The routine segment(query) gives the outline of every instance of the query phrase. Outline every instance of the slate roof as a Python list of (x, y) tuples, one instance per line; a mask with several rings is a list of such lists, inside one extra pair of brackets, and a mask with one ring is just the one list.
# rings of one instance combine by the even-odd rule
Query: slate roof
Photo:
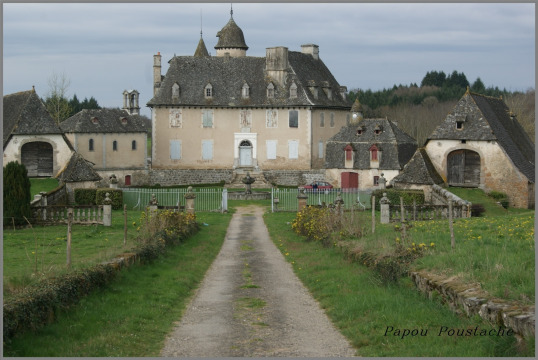
[[(119, 109), (85, 109), (67, 119), (60, 124), (61, 130), (66, 133), (121, 133), (148, 132), (148, 127), (140, 115), (130, 115), (127, 111)], [(92, 118), (97, 118), (97, 123), (92, 122)], [(123, 118), (127, 119), (126, 125), (122, 121)]]
[[(223, 107), (263, 107), (286, 106), (311, 106), (335, 108), (350, 110), (351, 104), (340, 96), (340, 86), (321, 59), (314, 59), (311, 55), (292, 51), (288, 51), (288, 58), (289, 70), (286, 83), (283, 88), (266, 75), (266, 57), (214, 57), (175, 56), (169, 62), (169, 68), (157, 93), (147, 104), (151, 107), (158, 106), (200, 106)], [(242, 99), (241, 90), (246, 81), (250, 89), (249, 99)], [(205, 98), (204, 90), (207, 84), (211, 84), (213, 91), (213, 96), (210, 100)], [(275, 87), (274, 98), (268, 98), (266, 88), (271, 81)], [(172, 87), (176, 82), (180, 88), (180, 98), (172, 98)], [(297, 98), (290, 98), (289, 88), (293, 82), (297, 85)], [(311, 83), (315, 84), (318, 88), (318, 97), (316, 100), (308, 88)], [(332, 89), (332, 99), (329, 99), (323, 88), (324, 83)]]
[[(379, 169), (384, 170), (394, 169), (401, 170), (413, 155), (417, 148), (417, 141), (399, 128), (391, 121), (387, 119), (364, 119), (357, 123), (353, 123), (344, 127), (336, 134), (327, 141), (325, 159), (325, 168), (345, 168), (344, 148), (349, 144), (353, 147), (354, 155), (353, 169), (370, 169), (370, 147), (375, 144), (378, 150), (382, 152), (379, 165)], [(362, 128), (362, 134), (357, 136), (357, 129)], [(379, 134), (375, 134), (375, 128), (383, 130)]]
[(438, 173), (424, 148), (419, 148), (408, 163), (404, 167), (400, 174), (393, 178), (392, 183), (422, 184), (431, 185), (435, 184), (439, 185), (444, 183), (444, 181), (440, 174)]
[(206, 47), (205, 42), (204, 42), (202, 37), (201, 36), (197, 47), (194, 54), (195, 57), (204, 57), (209, 56), (209, 54)]
[(214, 49), (229, 48), (237, 48), (241, 49), (248, 50), (248, 46), (246, 45), (243, 32), (235, 22), (231, 17), (229, 21), (216, 35), (219, 39), (217, 44)]
[(71, 182), (98, 181), (103, 178), (94, 170), (93, 166), (94, 164), (89, 161), (85, 160), (78, 152), (74, 152), (71, 158), (67, 164), (59, 173), (56, 177), (62, 182), (66, 183)]
[(20, 92), (4, 96), (3, 101), (3, 146), (4, 149), (12, 135), (52, 134), (61, 134), (61, 131), (46, 109), (45, 106), (33, 89), (28, 91)]
[[(515, 117), (510, 117), (510, 111), (502, 99), (481, 95), (467, 91), (441, 124), (434, 130), (427, 140), (441, 140), (445, 139), (458, 140), (495, 140), (504, 150), (515, 165), (531, 182), (535, 182), (535, 146)], [(456, 121), (461, 121), (464, 129), (456, 129)]]

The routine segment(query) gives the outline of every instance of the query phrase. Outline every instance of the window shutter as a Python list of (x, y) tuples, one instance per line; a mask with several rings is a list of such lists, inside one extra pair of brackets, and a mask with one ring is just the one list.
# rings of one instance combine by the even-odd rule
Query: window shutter
[(276, 159), (276, 155), (277, 141), (275, 140), (268, 140), (266, 141), (267, 153), (267, 159)]
[(181, 159), (181, 141), (179, 140), (171, 140), (170, 143), (170, 159), (173, 160), (177, 160)]

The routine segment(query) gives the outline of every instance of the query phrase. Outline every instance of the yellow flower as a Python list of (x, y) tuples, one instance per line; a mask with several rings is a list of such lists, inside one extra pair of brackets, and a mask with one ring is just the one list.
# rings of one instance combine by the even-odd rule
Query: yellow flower
[(284, 254), (287, 256), (290, 254), (287, 252)]
[(431, 242), (430, 245), (430, 247), (434, 247), (435, 246), (434, 242)]

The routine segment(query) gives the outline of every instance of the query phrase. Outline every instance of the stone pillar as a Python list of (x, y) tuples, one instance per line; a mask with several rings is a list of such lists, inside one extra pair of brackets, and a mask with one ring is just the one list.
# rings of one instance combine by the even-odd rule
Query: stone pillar
[(306, 206), (308, 197), (306, 193), (304, 188), (300, 188), (299, 193), (298, 197), (297, 195), (298, 203), (298, 212), (302, 211)]
[(383, 224), (387, 224), (390, 223), (390, 212), (389, 208), (390, 202), (388, 198), (386, 197), (386, 193), (383, 193), (383, 197), (380, 200), (381, 218), (380, 222)]
[(341, 193), (339, 192), (338, 191), (336, 199), (334, 200), (334, 204), (336, 208), (338, 215), (341, 216), (343, 215), (344, 206), (344, 202), (341, 196)]
[(191, 186), (189, 186), (187, 190), (187, 192), (184, 197), (185, 199), (185, 211), (190, 214), (194, 214), (195, 212), (195, 200), (196, 196)]
[[(47, 206), (47, 199), (46, 192), (40, 192), (41, 197), (41, 201), (40, 206), (45, 207)], [(47, 210), (48, 209), (44, 208), (42, 210), (42, 220), (45, 221), (47, 220)]]
[(153, 195), (152, 193), (152, 197), (150, 201), (148, 206), (150, 215), (151, 216), (153, 217), (157, 213), (158, 209), (158, 202), (154, 193)]
[(111, 226), (111, 212), (112, 208), (111, 204), (112, 202), (110, 198), (109, 197), (109, 193), (105, 193), (105, 198), (103, 202), (103, 225), (106, 226)]

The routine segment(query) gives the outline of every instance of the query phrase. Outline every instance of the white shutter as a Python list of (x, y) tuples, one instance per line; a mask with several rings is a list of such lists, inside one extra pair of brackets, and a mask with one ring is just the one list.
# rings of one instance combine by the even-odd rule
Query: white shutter
[(170, 140), (170, 159), (174, 160), (178, 160), (181, 159), (181, 141), (179, 140)]
[(202, 143), (202, 159), (205, 160), (212, 160), (213, 158), (213, 141), (211, 140), (203, 140)]
[(266, 141), (267, 155), (267, 159), (276, 159), (277, 141), (275, 140), (268, 140)]
[(323, 159), (324, 157), (324, 148), (323, 141), (320, 140), (318, 144), (318, 158)]
[(298, 150), (299, 144), (300, 143), (296, 140), (290, 140), (288, 141), (289, 151), (289, 159), (298, 159), (298, 155), (299, 149)]

